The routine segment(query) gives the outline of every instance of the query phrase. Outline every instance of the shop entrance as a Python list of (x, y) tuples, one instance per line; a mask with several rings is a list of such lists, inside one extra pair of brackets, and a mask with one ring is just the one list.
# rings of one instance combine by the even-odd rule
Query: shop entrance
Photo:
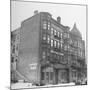
[(66, 69), (59, 69), (57, 70), (56, 71), (56, 75), (55, 73), (56, 77), (56, 82), (57, 84), (62, 83), (68, 83), (69, 77), (68, 78), (68, 73)]
[(51, 67), (46, 67), (48, 68), (43, 68), (41, 74), (42, 84), (46, 84), (44, 85), (48, 84), (46, 85), (50, 84), (53, 84), (54, 78), (53, 79), (54, 75), (53, 68)]

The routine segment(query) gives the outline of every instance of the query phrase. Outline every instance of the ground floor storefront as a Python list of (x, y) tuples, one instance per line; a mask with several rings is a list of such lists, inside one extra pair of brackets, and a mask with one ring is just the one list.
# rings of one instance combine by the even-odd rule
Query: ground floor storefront
[(68, 68), (62, 68), (64, 67), (60, 68), (56, 68), (53, 66), (49, 66), (47, 67), (43, 67), (41, 71), (41, 83), (45, 85), (52, 84), (56, 84), (65, 83), (69, 83), (69, 72)]
[(41, 83), (44, 85), (54, 84), (52, 85), (56, 84), (71, 83), (75, 83), (75, 84), (79, 82), (83, 82), (82, 81), (85, 77), (84, 73), (82, 73), (84, 72), (77, 69), (75, 69), (71, 67), (67, 67), (63, 65), (54, 65), (52, 66), (46, 66), (41, 68)]

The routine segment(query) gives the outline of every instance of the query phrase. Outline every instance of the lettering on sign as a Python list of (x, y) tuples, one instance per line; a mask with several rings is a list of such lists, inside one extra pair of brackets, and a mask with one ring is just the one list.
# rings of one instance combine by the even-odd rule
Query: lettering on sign
[(37, 63), (31, 63), (33, 64), (29, 64), (30, 70), (35, 70), (37, 67)]

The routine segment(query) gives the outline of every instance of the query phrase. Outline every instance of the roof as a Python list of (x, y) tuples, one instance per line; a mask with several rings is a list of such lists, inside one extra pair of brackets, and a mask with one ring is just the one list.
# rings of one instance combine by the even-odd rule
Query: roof
[(74, 25), (71, 31), (72, 34), (81, 38), (82, 38), (82, 36), (76, 25), (76, 23), (74, 23)]

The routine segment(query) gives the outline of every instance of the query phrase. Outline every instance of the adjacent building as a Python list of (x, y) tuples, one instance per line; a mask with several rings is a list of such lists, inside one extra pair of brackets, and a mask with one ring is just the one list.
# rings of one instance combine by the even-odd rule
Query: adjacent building
[[(11, 48), (11, 62), (12, 66), (15, 67), (14, 71), (12, 67), (11, 66), (11, 71), (15, 73), (13, 74), (11, 74), (11, 80), (13, 81), (17, 81), (21, 79), (22, 79), (25, 81), (38, 85), (56, 84), (63, 83), (67, 83), (74, 82), (76, 83), (81, 81), (85, 79), (86, 77), (86, 72), (85, 74), (86, 69), (85, 56), (85, 43), (83, 39), (81, 34), (77, 28), (76, 23), (74, 25), (72, 30), (70, 30), (70, 27), (62, 25), (61, 22), (61, 17), (57, 17), (57, 20), (53, 19), (51, 14), (47, 12), (42, 12), (38, 13), (38, 11), (35, 11), (33, 16), (23, 21), (20, 28), (16, 30), (11, 32)], [(14, 47), (15, 49), (13, 53), (13, 51)], [(16, 51), (17, 53), (14, 52)]]

